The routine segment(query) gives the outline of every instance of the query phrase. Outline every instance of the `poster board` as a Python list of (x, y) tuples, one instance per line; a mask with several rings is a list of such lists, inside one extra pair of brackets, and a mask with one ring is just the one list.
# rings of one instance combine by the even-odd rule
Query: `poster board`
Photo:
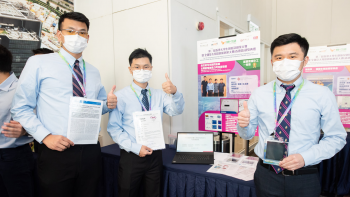
[[(247, 100), (255, 89), (260, 86), (260, 31), (236, 35), (232, 37), (210, 39), (197, 42), (198, 78), (198, 123), (200, 131), (204, 131), (237, 133), (236, 125), (239, 111), (242, 110), (243, 102)], [(215, 85), (215, 79), (218, 84), (220, 85)], [(256, 130), (256, 136), (259, 134)], [(214, 88), (214, 91), (209, 92)]]
[(345, 45), (333, 46), (329, 47), (325, 46), (314, 47), (310, 47), (308, 54), (310, 59), (308, 63), (303, 70), (303, 77), (316, 84), (328, 87), (334, 94), (336, 98), (342, 123), (343, 123), (344, 127), (349, 128), (350, 126), (350, 44)]

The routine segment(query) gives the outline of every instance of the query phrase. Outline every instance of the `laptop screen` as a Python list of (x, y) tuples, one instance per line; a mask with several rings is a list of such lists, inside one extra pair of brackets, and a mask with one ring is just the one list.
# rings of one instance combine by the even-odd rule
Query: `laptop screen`
[(177, 152), (213, 152), (213, 133), (178, 133), (177, 146)]

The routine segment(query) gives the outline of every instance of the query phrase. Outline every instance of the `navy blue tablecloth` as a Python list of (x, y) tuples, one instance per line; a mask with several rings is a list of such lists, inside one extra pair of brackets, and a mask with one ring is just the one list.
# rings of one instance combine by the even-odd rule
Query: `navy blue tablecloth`
[(319, 165), (320, 178), (321, 182), (322, 191), (334, 194), (343, 195), (350, 195), (350, 133), (346, 133), (348, 134), (346, 139), (347, 143), (342, 150), (330, 159), (322, 161)]
[[(205, 173), (212, 165), (208, 165), (170, 164), (175, 154), (175, 150), (168, 148), (162, 151), (164, 168), (163, 175), (163, 197), (183, 197), (188, 196), (205, 197), (222, 197), (226, 196), (245, 197), (256, 197), (254, 182), (252, 181), (244, 181), (223, 175), (210, 173)], [(118, 145), (115, 144), (108, 146), (102, 148), (103, 166), (103, 186), (100, 190), (100, 197), (118, 197), (118, 170), (120, 155), (120, 150)]]
[[(210, 165), (200, 165), (170, 164), (176, 151), (168, 148), (162, 151), (164, 167), (163, 178), (163, 197), (181, 197), (194, 196), (198, 197), (211, 196), (222, 197), (227, 196), (252, 197), (256, 196), (255, 187), (253, 181), (244, 181), (219, 174), (205, 173), (210, 167)], [(347, 134), (347, 143), (343, 149), (332, 158), (321, 162), (319, 167), (322, 190), (326, 192), (341, 195), (350, 195), (350, 133)], [(120, 150), (118, 145), (114, 144), (102, 148), (103, 177), (99, 185), (99, 197), (118, 197), (118, 171), (120, 156)], [(34, 173), (35, 196), (40, 197), (40, 188), (38, 184), (36, 169)], [(34, 154), (35, 160), (38, 156)]]

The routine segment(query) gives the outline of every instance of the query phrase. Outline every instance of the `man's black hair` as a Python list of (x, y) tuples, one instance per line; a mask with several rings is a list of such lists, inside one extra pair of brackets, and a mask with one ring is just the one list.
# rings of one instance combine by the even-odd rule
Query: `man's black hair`
[(53, 53), (55, 52), (47, 48), (40, 48), (36, 49), (32, 50), (32, 51), (34, 54), (35, 55), (42, 54), (46, 54)]
[(217, 79), (214, 80), (217, 81)]
[(208, 80), (213, 80), (211, 78)]
[(304, 57), (306, 57), (309, 49), (309, 44), (306, 38), (302, 37), (299, 35), (295, 33), (291, 33), (289, 34), (285, 34), (280, 36), (273, 41), (271, 45), (271, 55), (272, 55), (275, 48), (276, 47), (286, 45), (292, 43), (297, 43), (301, 48), (304, 54)]
[(219, 80), (224, 80), (222, 78)]
[(7, 48), (2, 45), (0, 45), (0, 72), (3, 72), (8, 73), (6, 72), (11, 72), (12, 68), (12, 62), (13, 58), (12, 54)]
[(129, 59), (129, 63), (131, 67), (131, 65), (133, 60), (136, 59), (147, 57), (152, 65), (152, 57), (150, 53), (145, 49), (137, 48), (139, 49), (136, 49), (130, 54)]
[(89, 30), (89, 27), (90, 23), (88, 18), (83, 14), (79, 12), (68, 12), (70, 13), (66, 13), (60, 16), (59, 22), (58, 25), (59, 25), (58, 27), (61, 32), (62, 28), (63, 27), (61, 27), (64, 20), (65, 19), (69, 19), (85, 23), (87, 27), (87, 30)]

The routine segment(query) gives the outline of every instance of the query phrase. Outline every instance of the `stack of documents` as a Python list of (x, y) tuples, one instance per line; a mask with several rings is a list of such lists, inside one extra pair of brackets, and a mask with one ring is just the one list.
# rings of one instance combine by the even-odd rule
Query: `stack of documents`
[(246, 181), (249, 181), (254, 179), (254, 175), (259, 159), (260, 158), (255, 157), (243, 156), (245, 155), (235, 153), (231, 154), (227, 153), (219, 153), (215, 152), (214, 155), (214, 160), (215, 158), (214, 165), (206, 172), (213, 173), (222, 174), (228, 176), (229, 176)]

